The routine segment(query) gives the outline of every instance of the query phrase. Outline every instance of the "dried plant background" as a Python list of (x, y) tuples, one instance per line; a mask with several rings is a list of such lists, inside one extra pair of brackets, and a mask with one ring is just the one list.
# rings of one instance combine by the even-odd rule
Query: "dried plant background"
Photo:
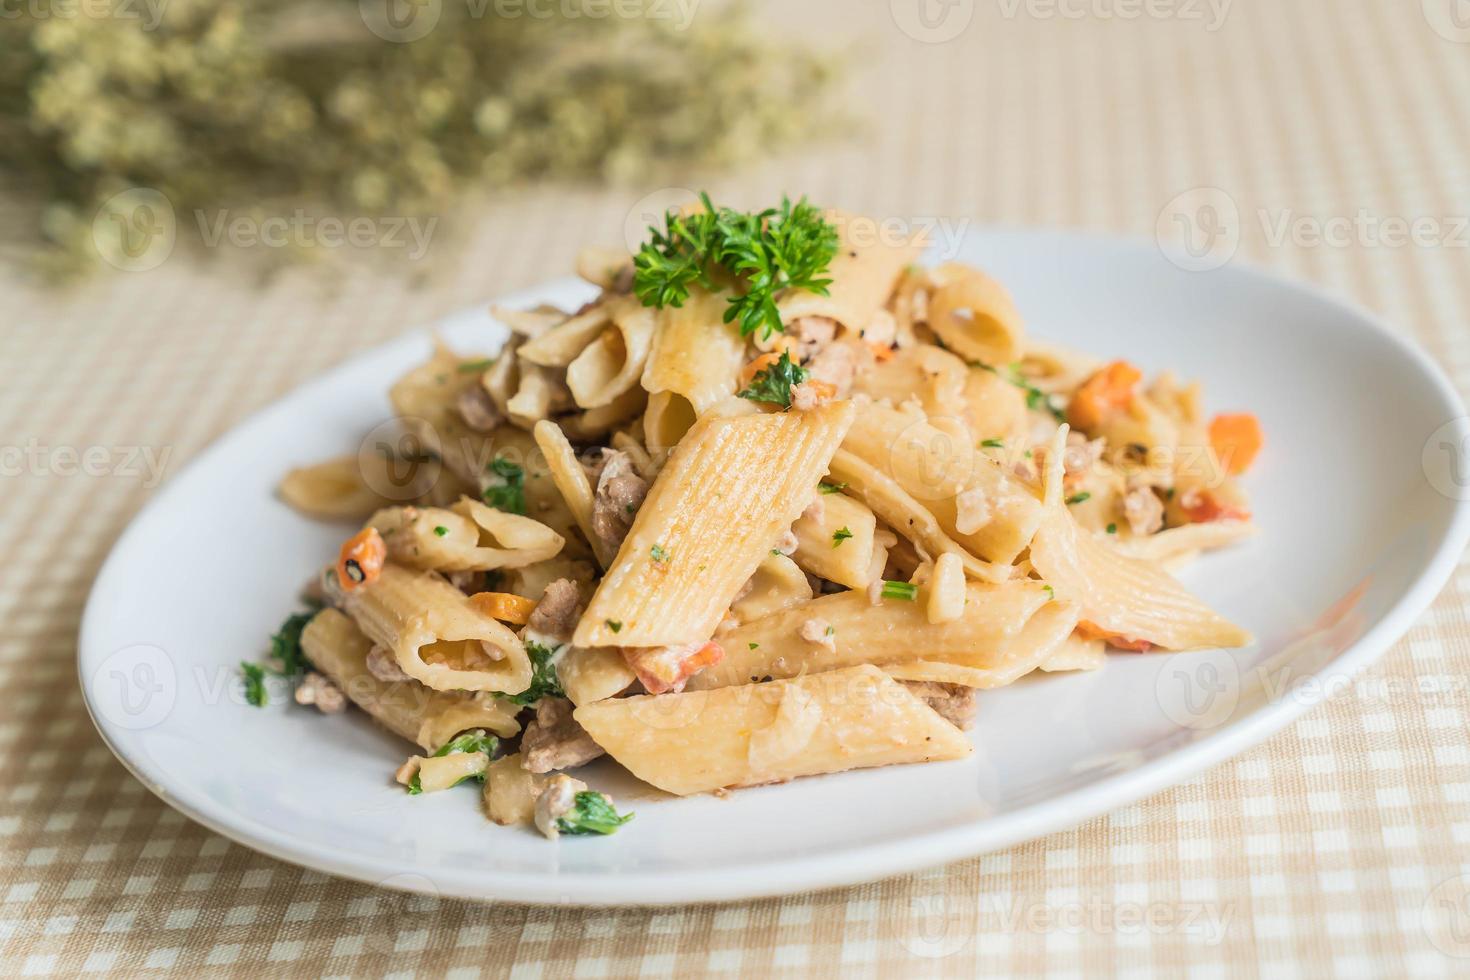
[(370, 0), (141, 1), (103, 5), (104, 16), (47, 16), (44, 8), (21, 12), (0, 34), (0, 160), (9, 172), (5, 193), (30, 205), (21, 249), (53, 277), (82, 273), (99, 263), (91, 226), (103, 201), (131, 187), (157, 190), (174, 208), (181, 240), (201, 239), (199, 213), (227, 208), (260, 220), (306, 207), (345, 220), (358, 216), (439, 214), (462, 193), (531, 179), (620, 180), (709, 165), (726, 168), (821, 132), (835, 65), (829, 56), (762, 35), (737, 5), (618, 0), (611, 15), (589, 16), (584, 4), (546, 3), (531, 17), (526, 5), (429, 0), (438, 19), (425, 35), (407, 43), (385, 40), (368, 27)]

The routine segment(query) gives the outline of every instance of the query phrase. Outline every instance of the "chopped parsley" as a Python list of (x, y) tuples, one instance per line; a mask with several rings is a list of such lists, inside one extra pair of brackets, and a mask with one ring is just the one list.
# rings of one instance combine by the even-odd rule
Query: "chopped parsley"
[(258, 664), (243, 661), (240, 668), (244, 678), (244, 692), (247, 703), (256, 707), (264, 707), (268, 702), (268, 697), (265, 687), (265, 669)]
[(994, 372), (1025, 392), (1028, 409), (1048, 412), (1058, 421), (1065, 421), (1065, 413), (1049, 395), (1029, 383), (1021, 373), (1019, 364), (1013, 363), (1008, 366), (1007, 371), (1003, 373), (988, 365), (976, 362), (975, 366)]
[(297, 676), (305, 673), (310, 667), (301, 648), (301, 636), (305, 627), (321, 607), (314, 604), (308, 609), (288, 616), (276, 633), (270, 638), (270, 657), (279, 666), (273, 672), (281, 676)]
[(1106, 533), (1112, 535), (1117, 533), (1117, 523), (1109, 523), (1106, 528)]
[(1090, 499), (1092, 495), (1089, 491), (1084, 491), (1077, 494), (1070, 496), (1065, 499), (1065, 503), (1068, 505), (1080, 504)]
[(308, 609), (290, 615), (270, 638), (269, 662), (266, 666), (242, 661), (241, 670), (244, 680), (246, 701), (253, 706), (262, 707), (269, 702), (264, 682), (267, 675), (289, 678), (301, 678), (311, 667), (301, 648), (301, 633), (321, 607), (313, 602)]
[(526, 503), (524, 489), (525, 473), (522, 467), (503, 457), (498, 456), (487, 466), (488, 471), (499, 481), (487, 487), (483, 493), (483, 498), (489, 506), (507, 512), (522, 515), (526, 515)]
[(574, 808), (557, 820), (557, 828), (562, 834), (573, 835), (611, 834), (633, 818), (633, 814), (619, 815), (606, 795), (592, 791), (581, 791), (574, 796)]
[(739, 392), (739, 397), (754, 401), (761, 401), (779, 405), (784, 408), (791, 407), (791, 389), (806, 380), (808, 373), (801, 365), (792, 361), (789, 352), (783, 351), (775, 363), (757, 372), (747, 387)]
[(982, 441), (981, 446), (984, 448), (1004, 448), (1004, 441), (1000, 439), (987, 439)]
[[(431, 757), (443, 757), (453, 754), (462, 754), (480, 752), (493, 759), (499, 745), (499, 739), (492, 735), (488, 735), (483, 729), (473, 729), (459, 734), (433, 753)], [(409, 795), (419, 795), (423, 792), (420, 776), (416, 771), (406, 788)], [(486, 776), (482, 773), (472, 777), (483, 783)], [(455, 785), (470, 777), (466, 776), (457, 781)]]
[(670, 553), (662, 545), (655, 543), (650, 550), (650, 554), (654, 562), (660, 564), (665, 564), (669, 561)]
[(458, 371), (464, 373), (475, 373), (482, 372), (494, 364), (495, 358), (486, 358), (484, 359), (470, 361), (462, 363), (458, 366)]
[(834, 636), (836, 631), (834, 626), (829, 624), (824, 631), (824, 635), (829, 637)]
[(609, 619), (605, 621), (605, 625), (615, 634), (619, 633), (623, 627), (622, 621), (617, 621)]
[(915, 583), (885, 580), (881, 590), (881, 596), (885, 598), (898, 599), (906, 601), (915, 601), (919, 587)]
[(1043, 589), (1048, 595), (1048, 599), (1051, 600), (1055, 599), (1055, 595), (1053, 587), (1048, 584), (1043, 585)]
[(717, 287), (716, 277), (736, 280), (738, 286), (724, 313), (724, 322), (738, 322), (741, 336), (749, 336), (759, 330), (768, 337), (783, 331), (775, 297), (784, 289), (801, 289), (826, 296), (831, 280), (823, 277), (838, 249), (838, 233), (819, 208), (802, 199), (794, 205), (784, 195), (780, 207), (756, 212), (738, 212), (726, 207), (716, 208), (707, 194), (700, 194), (704, 211), (685, 214), (670, 210), (665, 215), (665, 228), (649, 227), (650, 238), (635, 255), (633, 289), (642, 304), (652, 308), (681, 307), (695, 283), (711, 290)]
[(434, 526), (433, 533), (438, 537), (444, 537), (448, 535), (449, 531), (447, 527), (440, 525)]
[(853, 533), (846, 525), (833, 533), (833, 547), (835, 548), (841, 545), (844, 541), (853, 537)]
[(831, 483), (824, 481), (818, 483), (819, 493), (826, 495), (839, 493), (847, 488), (849, 484), (847, 482)]
[(759, 648), (759, 644), (755, 642), (748, 642), (748, 647), (751, 651)]
[(520, 706), (529, 706), (544, 697), (561, 697), (565, 695), (556, 671), (554, 656), (561, 648), (550, 648), (530, 639), (524, 645), (532, 666), (532, 678), (528, 687), (522, 692), (515, 694), (506, 694), (496, 691), (496, 697)]

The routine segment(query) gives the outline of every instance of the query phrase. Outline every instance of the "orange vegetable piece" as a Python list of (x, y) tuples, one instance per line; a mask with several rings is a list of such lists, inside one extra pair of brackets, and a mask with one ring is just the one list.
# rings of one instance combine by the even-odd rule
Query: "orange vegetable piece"
[(480, 592), (470, 596), (469, 601), (481, 612), (495, 619), (518, 625), (525, 625), (538, 602), (512, 593), (490, 592)]
[(881, 364), (892, 359), (895, 355), (895, 350), (890, 344), (879, 341), (867, 341), (866, 343), (873, 352), (877, 361)]
[(1115, 649), (1131, 652), (1149, 652), (1155, 647), (1150, 641), (1125, 637), (1107, 631), (1089, 621), (1083, 620), (1078, 623), (1076, 632), (1089, 639), (1099, 639)]
[(778, 363), (780, 359), (781, 351), (773, 351), (761, 355), (744, 365), (740, 372), (741, 388), (748, 387), (758, 373)]
[(720, 662), (724, 656), (724, 650), (717, 642), (710, 641), (703, 644), (692, 644), (680, 647), (640, 648), (623, 648), (624, 658), (649, 693), (658, 694), (681, 689), (688, 678), (702, 670)]
[(1247, 470), (1263, 445), (1263, 433), (1258, 419), (1251, 413), (1219, 414), (1211, 422), (1208, 428), (1209, 444), (1229, 474), (1241, 474)]
[(368, 527), (347, 540), (341, 547), (336, 565), (337, 579), (343, 590), (351, 592), (370, 584), (379, 577), (387, 557), (386, 546), (376, 527)]
[(1230, 503), (1222, 501), (1208, 490), (1200, 490), (1190, 495), (1186, 501), (1181, 501), (1180, 509), (1190, 523), (1205, 523), (1224, 520), (1249, 520), (1251, 515), (1248, 510)]
[(1097, 428), (1110, 414), (1129, 405), (1134, 395), (1133, 388), (1142, 378), (1141, 371), (1123, 360), (1108, 365), (1091, 376), (1079, 387), (1067, 409), (1067, 419), (1076, 429), (1091, 430)]

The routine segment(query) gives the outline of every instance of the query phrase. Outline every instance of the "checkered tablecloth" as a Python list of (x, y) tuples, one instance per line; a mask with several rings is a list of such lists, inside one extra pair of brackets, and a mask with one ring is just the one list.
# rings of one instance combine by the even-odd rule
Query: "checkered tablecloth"
[[(252, 410), (350, 354), (441, 315), (566, 271), (580, 242), (614, 242), (652, 185), (619, 189), (543, 188), (503, 194), (446, 222), (421, 260), (393, 251), (257, 278), (251, 254), (176, 251), (151, 269), (102, 275), (63, 293), (39, 288), (5, 271), (0, 312), (0, 912), (0, 975), (171, 972), (190, 977), (273, 973), (520, 976), (977, 974), (1133, 975), (1442, 976), (1470, 974), (1470, 790), (1466, 674), (1470, 650), (1464, 573), (1367, 677), (1259, 748), (1186, 784), (1071, 830), (940, 870), (834, 892), (724, 906), (652, 911), (489, 906), (414, 898), (301, 870), (234, 845), (174, 813), (122, 770), (85, 716), (74, 668), (78, 623), (90, 583), (115, 537), (163, 479)], [(856, 210), (905, 218), (1071, 226), (1148, 236), (1176, 226), (1246, 260), (1334, 288), (1377, 311), (1425, 346), (1464, 389), (1470, 373), (1470, 15), (1460, 0), (877, 0), (772, 6), (773, 29), (857, 46), (851, 108), (867, 125), (849, 140), (785, 149), (753, 172), (665, 179), (750, 203), (789, 189)]]

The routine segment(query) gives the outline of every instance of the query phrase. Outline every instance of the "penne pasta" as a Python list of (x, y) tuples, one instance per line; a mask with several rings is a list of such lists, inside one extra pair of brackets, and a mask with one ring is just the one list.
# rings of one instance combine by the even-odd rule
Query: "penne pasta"
[(826, 595), (744, 625), (720, 637), (726, 651), (724, 660), (689, 679), (688, 688), (695, 690), (738, 685), (767, 677), (782, 678), (866, 664), (884, 665), (919, 658), (961, 662), (973, 657), (989, 657), (1000, 644), (1019, 633), (1051, 598), (1041, 583), (1020, 580), (1002, 585), (968, 584), (962, 618), (948, 623), (930, 623), (920, 602), (886, 598), (874, 605), (864, 592), (850, 591)]
[(532, 519), (496, 509), (466, 497), (448, 509), (407, 507), (388, 508), (375, 513), (367, 523), (379, 531), (387, 546), (390, 559), (400, 564), (423, 570), (450, 571), (486, 570), (529, 565), (551, 558), (561, 551), (565, 539), (548, 527)]
[[(736, 375), (745, 355), (746, 343), (734, 326), (723, 321), (729, 295), (695, 288), (680, 307), (668, 307), (659, 311), (657, 328), (642, 377), (642, 386), (655, 398), (666, 395), (662, 403), (686, 405), (691, 414), (688, 424), (715, 404), (736, 393)], [(683, 400), (676, 404), (672, 396)], [(673, 445), (676, 439), (662, 445)]]
[(924, 703), (874, 667), (864, 665), (825, 674), (740, 687), (608, 700), (578, 707), (574, 717), (608, 754), (643, 781), (677, 796), (782, 781), (796, 777), (875, 766), (965, 758), (973, 751), (963, 734)]
[(763, 560), (749, 580), (744, 593), (731, 605), (731, 611), (739, 622), (750, 622), (782, 610), (808, 602), (813, 598), (812, 588), (801, 568), (792, 559), (780, 554), (773, 554)]
[(340, 596), (341, 605), (370, 640), (390, 651), (402, 671), (427, 686), (439, 690), (497, 691), (514, 694), (526, 689), (531, 679), (531, 664), (521, 640), (507, 627), (479, 611), (463, 593), (435, 574), (411, 570), (389, 563), (376, 581)]
[(769, 552), (784, 528), (801, 512), (853, 418), (851, 403), (837, 402), (807, 412), (751, 415), (737, 418), (708, 418), (696, 423), (657, 478), (620, 549), (577, 628), (573, 643), (579, 646), (659, 647), (708, 640), (739, 590)]
[(302, 632), (301, 645), (308, 660), (355, 704), (386, 729), (432, 753), (462, 731), (481, 727), (508, 738), (520, 732), (516, 707), (489, 694), (454, 691), (434, 691), (414, 681), (383, 682), (373, 675), (365, 663), (374, 643), (358, 629), (346, 615), (331, 607), (316, 614)]
[(871, 510), (861, 502), (841, 494), (820, 494), (791, 528), (799, 543), (793, 558), (801, 568), (819, 577), (853, 589), (865, 588), (874, 578), (874, 563), (876, 520)]

